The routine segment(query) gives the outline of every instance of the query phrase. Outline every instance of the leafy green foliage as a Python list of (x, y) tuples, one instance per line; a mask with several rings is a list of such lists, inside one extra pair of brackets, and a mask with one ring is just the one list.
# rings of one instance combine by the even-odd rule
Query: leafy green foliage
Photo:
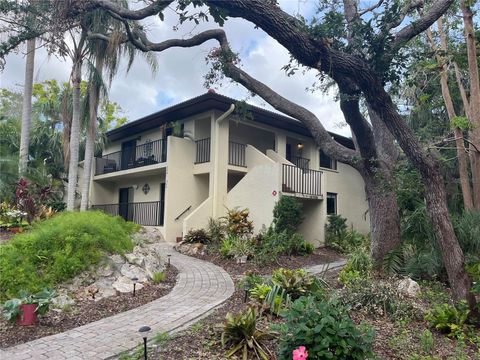
[(256, 248), (255, 259), (262, 264), (274, 262), (282, 255), (306, 255), (312, 253), (314, 249), (313, 245), (305, 241), (301, 235), (296, 233), (290, 233), (286, 230), (278, 232), (271, 228), (259, 234), (256, 239), (257, 244)]
[(270, 358), (270, 352), (264, 344), (265, 341), (271, 339), (272, 335), (266, 331), (262, 331), (257, 328), (257, 315), (255, 309), (249, 306), (245, 312), (234, 315), (228, 313), (226, 316), (226, 320), (223, 329), (221, 340), (223, 346), (228, 346), (229, 348), (225, 356), (229, 358), (239, 352), (242, 354), (243, 359), (247, 359), (250, 353), (258, 359), (267, 360)]
[(369, 238), (366, 236), (352, 229), (348, 229), (346, 225), (347, 219), (339, 215), (332, 214), (328, 216), (328, 221), (325, 227), (326, 234), (325, 235), (325, 239), (326, 245), (339, 252), (346, 254), (353, 252), (359, 247), (369, 247)]
[(3, 306), (3, 311), (2, 316), (8, 321), (15, 321), (21, 312), (20, 305), (31, 304), (36, 304), (37, 306), (35, 312), (40, 315), (43, 315), (47, 313), (49, 309), (49, 306), (52, 300), (56, 296), (56, 292), (48, 289), (44, 289), (36, 294), (30, 294), (25, 291), (20, 291), (19, 296), (21, 298), (14, 298), (6, 301)]
[(226, 258), (236, 258), (244, 256), (248, 258), (254, 257), (255, 249), (254, 245), (250, 239), (247, 239), (236, 236), (230, 236), (222, 240), (220, 250), (221, 255)]
[(273, 227), (276, 233), (286, 232), (288, 234), (294, 234), (298, 229), (304, 219), (302, 205), (296, 198), (282, 195), (279, 200), (275, 205), (273, 212)]
[(223, 220), (224, 219), (217, 219), (209, 218), (209, 220), (207, 228), (207, 234), (213, 244), (219, 244), (224, 237), (225, 237), (226, 231), (226, 226)]
[(290, 309), (281, 314), (286, 322), (278, 327), (280, 333), (279, 350), (279, 359), (291, 359), (292, 351), (300, 346), (306, 346), (310, 359), (364, 359), (372, 355), (373, 332), (364, 326), (356, 326), (348, 314), (348, 309), (335, 299), (319, 301), (316, 297), (302, 297), (293, 302)]
[(133, 245), (129, 235), (138, 229), (138, 225), (126, 222), (121, 217), (112, 217), (101, 212), (61, 213), (51, 219), (35, 224), (30, 232), (17, 235), (7, 243), (0, 246), (0, 299), (10, 298), (18, 295), (21, 290), (34, 292), (46, 287), (52, 288), (56, 284), (70, 279), (91, 266), (97, 264), (105, 254), (122, 254), (133, 249)]
[(207, 232), (203, 229), (192, 229), (188, 231), (188, 232), (184, 237), (183, 241), (187, 243), (199, 243), (206, 244), (210, 242), (210, 237), (209, 237)]
[(460, 303), (454, 306), (445, 303), (437, 305), (430, 309), (425, 316), (425, 320), (429, 322), (430, 326), (451, 337), (458, 337), (463, 335), (468, 329), (466, 322), (468, 318), (469, 311), (468, 306), (464, 303)]

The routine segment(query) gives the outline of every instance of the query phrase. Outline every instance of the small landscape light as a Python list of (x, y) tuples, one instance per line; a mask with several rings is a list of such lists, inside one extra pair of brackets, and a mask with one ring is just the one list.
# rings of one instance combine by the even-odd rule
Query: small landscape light
[(133, 281), (133, 296), (135, 296), (136, 292), (136, 285), (138, 281), (138, 278), (137, 277), (133, 277), (131, 280)]
[(169, 268), (171, 264), (171, 254), (167, 254), (167, 264)]
[(138, 331), (143, 338), (144, 348), (144, 359), (147, 360), (147, 336), (151, 329), (149, 326), (142, 326)]

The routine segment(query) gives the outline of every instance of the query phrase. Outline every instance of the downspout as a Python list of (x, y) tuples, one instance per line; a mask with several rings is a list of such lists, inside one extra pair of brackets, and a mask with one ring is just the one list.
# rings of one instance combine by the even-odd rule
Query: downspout
[(220, 153), (219, 136), (219, 128), (221, 124), (235, 109), (235, 105), (231, 104), (229, 109), (215, 120), (215, 125), (214, 142), (215, 140), (214, 149), (214, 158), (213, 177), (212, 175), (213, 183), (213, 197), (212, 201), (213, 205), (213, 218), (217, 218), (219, 215), (218, 204), (220, 200), (219, 189), (217, 185), (219, 176), (221, 176), (219, 168), (219, 160), (218, 158)]

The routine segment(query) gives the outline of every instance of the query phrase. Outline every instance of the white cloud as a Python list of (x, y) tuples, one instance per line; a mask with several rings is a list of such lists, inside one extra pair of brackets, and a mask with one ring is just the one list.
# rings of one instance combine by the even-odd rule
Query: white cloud
[[(139, 56), (128, 74), (125, 73), (126, 64), (123, 65), (112, 82), (110, 93), (110, 99), (120, 104), (129, 119), (133, 120), (205, 92), (203, 77), (208, 70), (205, 61), (205, 57), (211, 49), (218, 45), (213, 41), (209, 41), (201, 46), (189, 49), (174, 48), (156, 55), (158, 60), (158, 71), (156, 75), (152, 75), (147, 63)], [(347, 135), (351, 132), (346, 128), (339, 129), (336, 124), (344, 121), (338, 105), (331, 94), (323, 94), (318, 91), (313, 94), (304, 90), (316, 80), (314, 72), (287, 77), (281, 67), (289, 61), (288, 52), (274, 40), (248, 22), (241, 19), (229, 19), (224, 27), (233, 50), (242, 53), (242, 63), (245, 70), (290, 100), (294, 101), (314, 112), (328, 130)], [(157, 18), (148, 19), (144, 24), (148, 29), (152, 41), (161, 41), (165, 39), (188, 37), (203, 30), (215, 28), (216, 24), (209, 22), (196, 26), (192, 23), (184, 23), (177, 32), (172, 29), (177, 23), (177, 19), (173, 12), (168, 12), (164, 23)], [(54, 78), (60, 81), (68, 80), (71, 65), (69, 61), (61, 61), (53, 57), (48, 59), (45, 49), (38, 49), (36, 56), (36, 82)], [(4, 71), (0, 76), (0, 87), (17, 88), (23, 83), (24, 61), (23, 54), (12, 54), (7, 57)], [(283, 9), (291, 13), (299, 12), (306, 17), (314, 13), (315, 1), (300, 1), (282, 0), (280, 3)], [(226, 82), (218, 92), (235, 98), (244, 99), (249, 95), (243, 87)], [(255, 97), (249, 100), (257, 105), (267, 107), (262, 99)]]

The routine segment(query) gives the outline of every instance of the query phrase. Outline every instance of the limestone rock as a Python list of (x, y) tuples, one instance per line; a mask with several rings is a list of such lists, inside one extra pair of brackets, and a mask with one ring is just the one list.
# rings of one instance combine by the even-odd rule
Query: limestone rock
[(398, 289), (399, 293), (403, 294), (403, 295), (411, 297), (415, 297), (419, 294), (421, 290), (419, 284), (413, 280), (409, 278), (408, 278), (401, 280), (398, 285)]
[(135, 265), (128, 264), (124, 264), (121, 269), (121, 271), (120, 271), (122, 275), (131, 279), (135, 277), (138, 279), (138, 282), (147, 282), (147, 275), (145, 271), (141, 268)]
[(180, 243), (174, 248), (178, 251), (183, 254), (191, 256), (191, 255), (202, 254), (204, 253), (205, 249), (206, 246), (204, 244), (200, 243), (188, 244), (190, 243)]
[(133, 253), (131, 253), (125, 254), (126, 260), (127, 258), (128, 263), (139, 266), (139, 267), (143, 267), (145, 259), (143, 255), (139, 253), (135, 252)]
[[(125, 276), (118, 278), (112, 285), (114, 289), (122, 293), (128, 293), (133, 292), (133, 282), (130, 277)], [(136, 286), (136, 290), (139, 290), (143, 288), (143, 285), (137, 282)]]
[(61, 309), (67, 306), (69, 306), (75, 304), (75, 301), (65, 293), (62, 293), (52, 299), (52, 307), (56, 308)]

